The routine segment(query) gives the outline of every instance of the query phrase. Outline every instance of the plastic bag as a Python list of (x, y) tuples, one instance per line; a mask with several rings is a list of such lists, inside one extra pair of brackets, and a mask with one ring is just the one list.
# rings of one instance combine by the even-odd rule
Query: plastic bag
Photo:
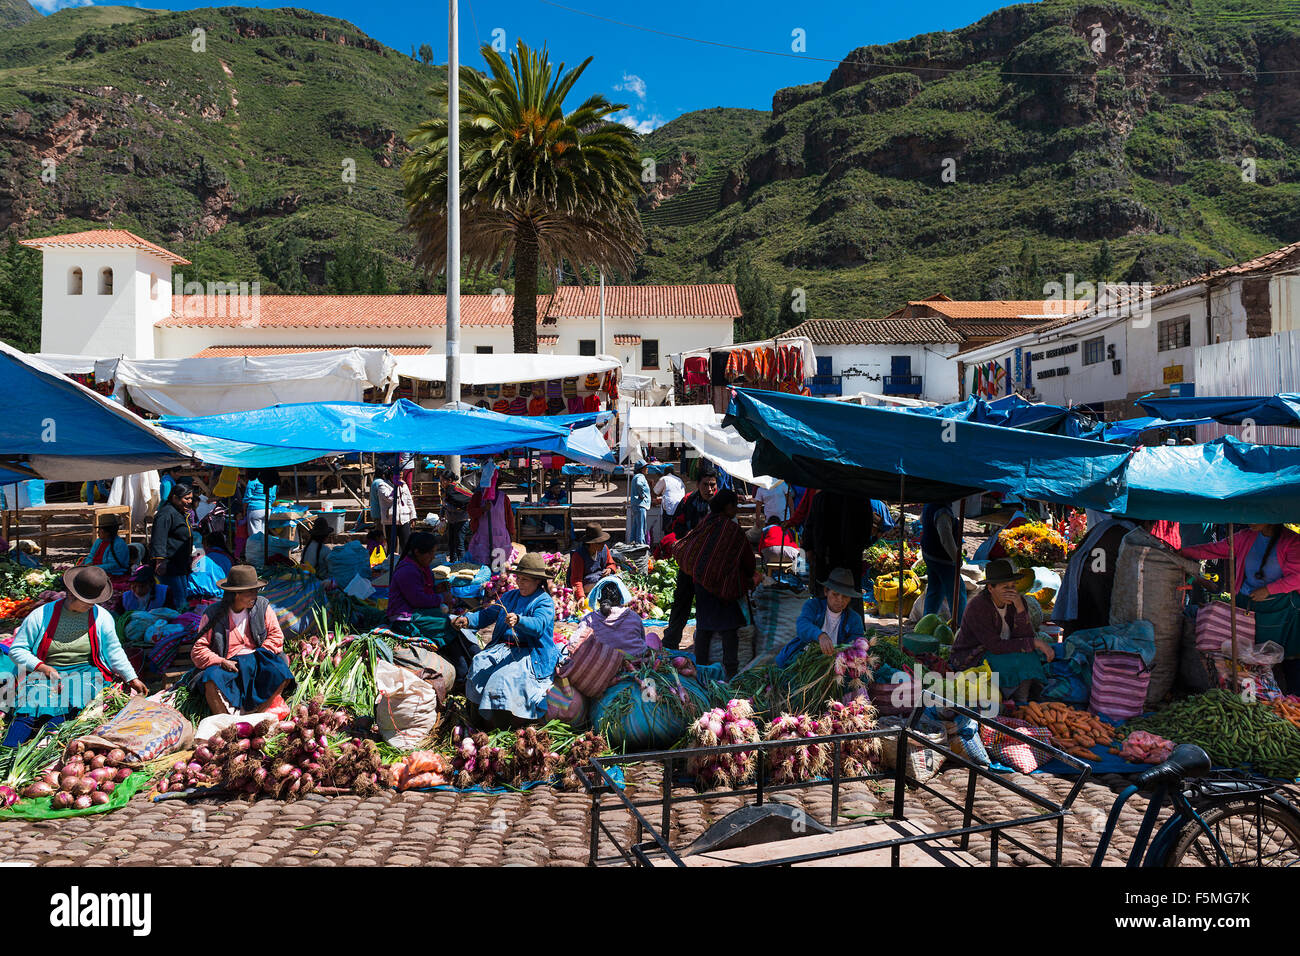
[(377, 660), (375, 668), (375, 680), (377, 691), (375, 718), (381, 735), (385, 741), (400, 749), (412, 749), (433, 730), (438, 721), (437, 694), (433, 685), (408, 671), (384, 660)]
[[(1256, 645), (1252, 638), (1248, 641), (1244, 640), (1239, 635), (1237, 643), (1239, 662), (1252, 665), (1261, 665), (1274, 666), (1282, 662), (1285, 657), (1285, 649), (1275, 642), (1269, 641)], [(1232, 654), (1232, 641), (1228, 639), (1220, 644), (1219, 653), (1222, 657), (1230, 659)]]

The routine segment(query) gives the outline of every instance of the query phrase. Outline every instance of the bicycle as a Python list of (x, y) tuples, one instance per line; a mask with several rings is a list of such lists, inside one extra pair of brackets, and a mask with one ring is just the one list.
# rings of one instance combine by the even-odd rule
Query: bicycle
[[(1211, 773), (1211, 759), (1200, 746), (1185, 744), (1175, 747), (1169, 759), (1143, 772), (1134, 783), (1122, 790), (1111, 809), (1091, 864), (1100, 868), (1124, 805), (1138, 791), (1154, 791), (1125, 866), (1129, 867), (1292, 866), (1300, 862), (1300, 812), (1290, 798), (1296, 795), (1285, 784), (1237, 772)], [(1152, 838), (1152, 829), (1167, 799), (1171, 801), (1174, 811)]]

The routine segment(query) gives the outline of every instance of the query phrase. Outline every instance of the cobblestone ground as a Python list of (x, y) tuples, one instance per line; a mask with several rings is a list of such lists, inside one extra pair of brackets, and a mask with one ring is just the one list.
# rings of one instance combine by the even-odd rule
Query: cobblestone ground
[[(48, 866), (471, 866), (489, 865), (578, 866), (587, 863), (589, 798), (539, 787), (527, 794), (385, 793), (370, 797), (314, 795), (297, 802), (218, 800), (149, 802), (140, 795), (117, 812), (56, 821), (0, 823), (0, 862)], [(1064, 863), (1086, 866), (1115, 793), (1105, 780), (1092, 780), (1086, 785), (1065, 825)], [(742, 804), (739, 797), (722, 796), (706, 803), (683, 804), (674, 811), (674, 847), (693, 840), (714, 820)], [(977, 790), (976, 811), (992, 821), (1031, 812), (1031, 803), (983, 781)], [(923, 791), (908, 792), (906, 816), (936, 830), (960, 824), (960, 814)], [(852, 784), (843, 789), (842, 813), (856, 815), (889, 809), (892, 785)], [(1131, 843), (1146, 804), (1135, 800), (1125, 809), (1110, 857), (1118, 866)], [(799, 805), (813, 818), (829, 823), (830, 789), (774, 795), (775, 799)], [(1017, 776), (1017, 783), (1055, 800), (1062, 799), (1072, 784), (1067, 777)], [(637, 767), (627, 775), (632, 794), (647, 796), (657, 793), (657, 769)], [(934, 785), (960, 804), (965, 791), (966, 774), (952, 770), (936, 778)], [(1022, 840), (1050, 852), (1055, 842), (1054, 826), (1022, 832)], [(1003, 844), (999, 865), (1042, 865)], [(630, 817), (606, 813), (605, 820), (625, 840), (633, 835)], [(983, 861), (989, 858), (988, 840), (975, 840), (970, 850)], [(601, 852), (613, 852), (606, 840)]]

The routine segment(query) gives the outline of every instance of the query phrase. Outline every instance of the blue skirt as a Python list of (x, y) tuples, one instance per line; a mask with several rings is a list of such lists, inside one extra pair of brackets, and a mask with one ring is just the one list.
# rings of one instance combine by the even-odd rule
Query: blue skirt
[(534, 676), (529, 647), (492, 643), (473, 657), (466, 683), (466, 697), (481, 711), (497, 711), (508, 712), (521, 719), (533, 720), (544, 717), (547, 709), (547, 694), (552, 685), (551, 674), (541, 679)]
[(239, 666), (237, 671), (227, 671), (219, 664), (208, 666), (198, 676), (198, 684), (212, 683), (235, 709), (244, 712), (254, 710), (268, 701), (282, 682), (288, 682), (283, 692), (290, 693), (296, 685), (292, 673), (281, 655), (275, 654), (264, 648), (259, 648), (251, 653), (238, 655), (233, 660)]

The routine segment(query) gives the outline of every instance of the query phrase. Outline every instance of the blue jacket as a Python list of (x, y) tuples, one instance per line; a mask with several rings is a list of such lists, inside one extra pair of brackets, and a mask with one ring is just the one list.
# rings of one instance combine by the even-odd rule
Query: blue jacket
[(492, 638), (493, 642), (505, 642), (507, 632), (506, 613), (515, 613), (519, 618), (513, 643), (530, 648), (530, 659), (536, 679), (547, 680), (554, 674), (560, 651), (554, 639), (555, 604), (543, 586), (526, 599), (517, 589), (508, 591), (500, 598), (501, 606), (495, 604), (465, 615), (470, 628), (479, 628), (491, 623), (495, 624)]
[[(36, 653), (44, 637), (55, 608), (62, 601), (52, 601), (33, 610), (25, 619), (15, 634), (10, 654), (15, 664), (31, 671), (41, 662)], [(94, 606), (93, 610), (97, 645), (95, 649), (99, 658), (118, 677), (128, 681), (136, 679), (137, 675), (120, 643), (116, 633), (113, 615), (102, 607)]]
[[(806, 645), (817, 642), (826, 616), (827, 604), (824, 599), (810, 598), (804, 604), (796, 624), (796, 635), (782, 648), (775, 661), (776, 666), (784, 667), (789, 665)], [(838, 634), (831, 636), (836, 645), (848, 644), (865, 635), (864, 619), (851, 606), (846, 608), (841, 616)]]
[(646, 478), (643, 474), (637, 474), (633, 476), (632, 488), (630, 498), (632, 506), (644, 509), (650, 509), (652, 501), (651, 489)]

